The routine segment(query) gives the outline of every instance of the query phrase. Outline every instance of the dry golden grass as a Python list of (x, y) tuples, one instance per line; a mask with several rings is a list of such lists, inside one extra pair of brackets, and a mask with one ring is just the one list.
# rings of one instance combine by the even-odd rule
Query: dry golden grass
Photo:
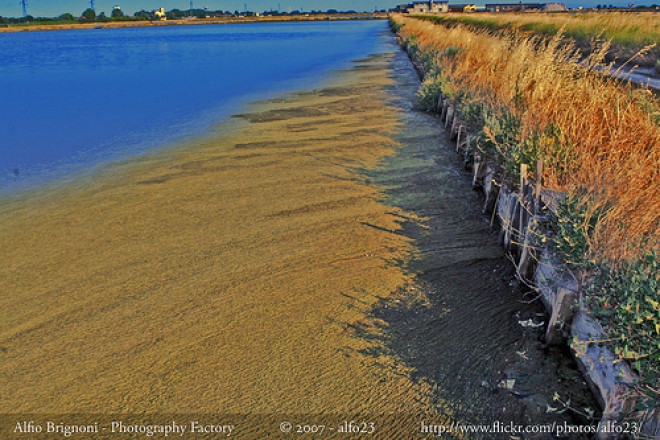
[[(657, 124), (658, 103), (648, 90), (622, 85), (597, 73), (596, 69), (607, 47), (596, 53), (586, 63), (578, 64), (575, 51), (561, 42), (559, 37), (545, 42), (536, 37), (501, 37), (485, 31), (473, 30), (460, 26), (450, 28), (403, 16), (394, 16), (396, 22), (404, 25), (400, 31), (406, 38), (414, 34), (421, 49), (438, 54), (451, 46), (461, 48), (456, 56), (438, 58), (441, 75), (453, 88), (467, 94), (466, 101), (481, 102), (493, 111), (512, 115), (521, 123), (515, 144), (520, 145), (535, 145), (535, 154), (546, 162), (544, 181), (547, 186), (582, 194), (593, 213), (606, 206), (608, 212), (598, 221), (591, 245), (592, 257), (598, 260), (620, 261), (637, 257), (639, 245), (646, 238), (654, 238), (660, 225), (660, 128)], [(504, 154), (515, 154), (515, 145), (501, 145)]]
[(638, 45), (654, 44), (660, 40), (660, 15), (652, 13), (611, 12), (603, 13), (563, 13), (559, 14), (537, 13), (485, 13), (476, 15), (472, 14), (452, 14), (438, 18), (493, 28), (505, 28), (514, 30), (539, 32), (549, 35), (555, 35), (562, 27), (566, 35), (579, 39), (603, 38), (610, 39), (615, 43)]
[(429, 400), (433, 391), (411, 379), (409, 372), (394, 357), (365, 355), (382, 342), (355, 336), (350, 329), (364, 320), (378, 298), (389, 297), (409, 281), (404, 269), (393, 262), (405, 260), (412, 247), (404, 236), (387, 232), (398, 229), (397, 210), (380, 202), (383, 194), (350, 169), (375, 167), (384, 156), (393, 154), (396, 144), (390, 136), (398, 123), (393, 108), (385, 102), (382, 87), (389, 83), (385, 59), (353, 72), (342, 82), (323, 90), (258, 105), (240, 121), (218, 127), (216, 136), (196, 141), (186, 148), (113, 167), (106, 177), (0, 204), (0, 293), (0, 413), (141, 412), (164, 413), (328, 413), (435, 411)]

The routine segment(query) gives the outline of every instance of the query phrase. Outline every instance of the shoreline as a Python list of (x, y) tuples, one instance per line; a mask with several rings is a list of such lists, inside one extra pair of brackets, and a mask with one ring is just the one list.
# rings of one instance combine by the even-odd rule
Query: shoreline
[(48, 24), (10, 25), (0, 26), (0, 33), (26, 32), (39, 31), (119, 29), (126, 28), (199, 25), (239, 24), (258, 23), (291, 22), (339, 21), (354, 20), (387, 20), (387, 13), (376, 13), (367, 15), (326, 15), (322, 14), (308, 17), (303, 16), (289, 17), (250, 17), (228, 18), (196, 19), (152, 21), (145, 20), (135, 21), (116, 21), (85, 23), (81, 22), (66, 24)]
[[(0, 297), (0, 374), (11, 379), (0, 384), (0, 414), (116, 413), (303, 414), (397, 414), (375, 438), (411, 438), (419, 433), (420, 420), (442, 425), (499, 421), (534, 424), (567, 417), (539, 412), (553, 398), (549, 385), (538, 378), (543, 370), (556, 387), (559, 367), (534, 345), (534, 334), (524, 335), (517, 320), (535, 317), (536, 308), (516, 305), (519, 291), (510, 285), (511, 270), (465, 179), (460, 176), (453, 150), (439, 140), (442, 131), (433, 115), (416, 110), (414, 96), (420, 82), (407, 58), (392, 41), (388, 52), (361, 60), (318, 88), (260, 102), (216, 130), (217, 136), (195, 140), (182, 148), (113, 167), (107, 177), (0, 209), (0, 250), (2, 259)], [(511, 375), (514, 368), (532, 397), (522, 403), (516, 395), (483, 387)], [(263, 438), (274, 431), (250, 427), (249, 438)], [(579, 395), (579, 385), (562, 376), (563, 385)]]
[[(408, 378), (377, 368), (357, 354), (371, 344), (350, 335), (350, 326), (360, 320), (380, 296), (389, 296), (405, 283), (406, 275), (386, 260), (405, 257), (408, 248), (403, 239), (362, 225), (377, 224), (388, 231), (398, 229), (391, 209), (378, 202), (378, 189), (362, 181), (355, 169), (372, 168), (397, 146), (388, 137), (397, 124), (395, 115), (382, 100), (380, 89), (389, 81), (386, 76), (387, 54), (359, 62), (319, 90), (300, 92), (258, 104), (231, 122), (233, 132), (191, 141), (185, 148), (110, 167), (108, 178), (87, 181), (3, 204), (0, 237), (3, 261), (12, 262), (0, 268), (3, 280), (0, 333), (3, 361), (0, 374), (11, 374), (12, 380), (3, 383), (1, 413), (41, 413), (86, 412), (101, 408), (106, 412), (202, 412), (209, 411), (246, 412), (279, 410), (293, 412), (365, 409), (365, 405), (393, 412), (420, 397)], [(274, 385), (266, 391), (259, 385), (266, 379)], [(355, 355), (335, 357), (344, 350)], [(352, 398), (344, 387), (355, 387)]]
[[(235, 55), (242, 65), (232, 73), (226, 57), (208, 56), (197, 61), (192, 53), (205, 51), (197, 44), (186, 50), (183, 42), (168, 47), (172, 57), (158, 57), (134, 73), (119, 64), (112, 65), (122, 70), (108, 82), (108, 87), (118, 88), (123, 81), (146, 81), (149, 74), (164, 81), (168, 76), (183, 77), (200, 85), (187, 93), (166, 93), (161, 99), (151, 95), (138, 99), (136, 94), (125, 91), (137, 86), (123, 87), (109, 99), (102, 101), (74, 97), (75, 106), (85, 108), (79, 119), (80, 131), (70, 122), (74, 119), (60, 116), (72, 110), (73, 103), (65, 103), (56, 99), (59, 88), (75, 94), (79, 83), (74, 77), (84, 71), (93, 72), (96, 68), (85, 62), (75, 63), (72, 67), (37, 63), (33, 56), (23, 62), (35, 62), (34, 75), (57, 78), (58, 87), (31, 86), (26, 93), (30, 96), (42, 96), (48, 105), (39, 107), (31, 123), (23, 116), (26, 111), (17, 111), (4, 122), (6, 127), (32, 123), (35, 127), (27, 137), (10, 136), (5, 140), (6, 156), (0, 165), (0, 198), (59, 180), (69, 180), (70, 176), (94, 173), (102, 164), (142, 155), (156, 149), (167, 148), (213, 132), (213, 126), (254, 101), (278, 96), (301, 89), (313, 88), (336, 70), (350, 67), (351, 60), (372, 50), (378, 52), (381, 28), (386, 28), (382, 21), (352, 22), (348, 21), (329, 23), (319, 21), (312, 25), (275, 24), (268, 23), (255, 27), (255, 32), (278, 33), (290, 28), (293, 33), (303, 35), (303, 44), (309, 45), (312, 37), (326, 31), (354, 29), (376, 35), (375, 45), (344, 53), (331, 49), (321, 63), (313, 60), (321, 54), (303, 55), (296, 60), (301, 67), (300, 71), (285, 73), (291, 70), (285, 61), (275, 61), (270, 73), (262, 68), (257, 58), (286, 50), (288, 41), (278, 45), (275, 52), (260, 49), (264, 45), (244, 34), (242, 26), (205, 28), (209, 32), (221, 35), (222, 44), (214, 46), (214, 54), (223, 50), (217, 48), (226, 44), (231, 51), (232, 43), (225, 42), (229, 35), (239, 34), (249, 45)], [(152, 49), (141, 37), (134, 50), (120, 47), (123, 37), (116, 33), (99, 34), (72, 33), (68, 38), (93, 48), (96, 41), (114, 41), (107, 55), (109, 60), (117, 60), (121, 55), (134, 56), (133, 61), (139, 63), (139, 51)], [(144, 28), (144, 38), (157, 40), (179, 34), (200, 35), (195, 29), (208, 33), (200, 28), (183, 27), (179, 28), (162, 28), (153, 35)], [(18, 40), (7, 34), (7, 47), (15, 40), (44, 41), (48, 44), (58, 44), (59, 33), (25, 34)], [(15, 54), (15, 59), (10, 55), (9, 71), (22, 75), (27, 69), (21, 66), (22, 54)], [(246, 75), (235, 74), (238, 71), (250, 71), (249, 76), (260, 83), (259, 88), (244, 83)], [(88, 128), (99, 125), (99, 120), (104, 120), (116, 127), (111, 130), (93, 130)], [(10, 92), (7, 101), (21, 100), (20, 108), (28, 108), (27, 101)], [(79, 52), (78, 45), (69, 45), (61, 51), (70, 55)], [(213, 80), (205, 84), (207, 76), (215, 78), (218, 71), (223, 71), (223, 82)], [(29, 148), (10, 151), (8, 146), (24, 142)], [(33, 134), (52, 126), (48, 139)], [(82, 82), (87, 83), (91, 74), (82, 76)], [(200, 69), (188, 67), (199, 61)], [(115, 108), (116, 112), (105, 114), (108, 108)], [(134, 107), (141, 107), (143, 111), (135, 112)], [(45, 57), (49, 53), (34, 51)], [(176, 63), (175, 58), (189, 61)], [(75, 130), (74, 137), (68, 134)]]

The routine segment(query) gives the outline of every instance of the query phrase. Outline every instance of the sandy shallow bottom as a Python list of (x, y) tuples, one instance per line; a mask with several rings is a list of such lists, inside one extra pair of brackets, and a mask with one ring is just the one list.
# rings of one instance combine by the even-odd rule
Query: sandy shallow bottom
[[(238, 438), (280, 438), (281, 420), (338, 427), (344, 421), (377, 421), (378, 431), (371, 438), (396, 439), (425, 437), (420, 424), (513, 422), (517, 424), (564, 422), (569, 415), (545, 414), (555, 391), (573, 399), (574, 405), (593, 404), (577, 372), (544, 354), (534, 334), (521, 330), (518, 320), (543, 318), (536, 305), (523, 305), (502, 251), (451, 149), (440, 141), (442, 132), (433, 116), (414, 111), (414, 92), (419, 84), (407, 59), (394, 51), (362, 60), (320, 89), (255, 104), (249, 111), (215, 128), (214, 133), (182, 147), (108, 167), (102, 176), (0, 202), (0, 414), (30, 414), (45, 417), (61, 414), (101, 414), (56, 419), (64, 423), (106, 421), (109, 413), (144, 423), (189, 423), (191, 417), (203, 417), (210, 423), (235, 423)], [(3, 437), (23, 418), (0, 416)], [(516, 392), (496, 391), (498, 381), (516, 379)], [(448, 438), (510, 438), (489, 434), (444, 436)], [(144, 418), (135, 414), (173, 415)]]
[(217, 134), (172, 152), (113, 167), (104, 178), (3, 203), (0, 212), (0, 280), (0, 396), (0, 413), (145, 412), (311, 413), (376, 411), (391, 412), (424, 406), (428, 390), (411, 380), (406, 368), (390, 357), (375, 358), (362, 354), (377, 344), (355, 336), (353, 330), (378, 300), (399, 291), (410, 278), (400, 266), (412, 250), (408, 238), (391, 232), (400, 228), (397, 220), (406, 214), (381, 202), (382, 190), (367, 181), (360, 170), (373, 168), (398, 147), (391, 136), (399, 127), (396, 111), (385, 102), (382, 88), (389, 83), (387, 55), (364, 60), (324, 89), (261, 103), (232, 122), (216, 128)]

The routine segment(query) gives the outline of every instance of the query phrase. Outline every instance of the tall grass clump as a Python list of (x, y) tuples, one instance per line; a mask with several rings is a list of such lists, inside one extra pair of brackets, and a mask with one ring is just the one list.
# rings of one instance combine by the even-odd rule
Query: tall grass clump
[[(477, 14), (452, 14), (441, 16), (420, 16), (421, 19), (432, 21), (448, 26), (461, 25), (473, 28), (502, 32), (518, 32), (533, 33), (548, 37), (554, 36), (561, 30), (567, 36), (578, 42), (583, 51), (589, 48), (591, 41), (595, 39), (609, 40), (612, 44), (611, 55), (623, 62), (646, 46), (655, 45), (660, 39), (660, 21), (655, 13), (609, 12), (607, 13), (581, 13), (577, 14), (565, 13), (547, 14), (491, 13)], [(660, 48), (655, 48), (651, 57), (642, 62), (651, 68), (660, 54)]]
[[(391, 19), (397, 24), (402, 41), (414, 39), (417, 53), (425, 54), (424, 62), (432, 84), (454, 91), (453, 99), (464, 109), (470, 109), (470, 122), (480, 133), (478, 145), (483, 153), (499, 164), (505, 180), (515, 185), (520, 164), (532, 164), (541, 158), (545, 165), (542, 179), (546, 187), (567, 192), (566, 202), (560, 211), (561, 224), (557, 244), (569, 263), (592, 273), (599, 267), (603, 285), (613, 286), (616, 280), (624, 280), (635, 271), (649, 273), (647, 256), (659, 252), (658, 235), (660, 219), (660, 104), (648, 90), (619, 82), (600, 73), (609, 46), (606, 41), (594, 47), (589, 57), (584, 58), (573, 43), (560, 32), (550, 38), (520, 33), (507, 33), (455, 23), (448, 26), (395, 14)], [(642, 287), (644, 299), (634, 300), (646, 306), (660, 300), (660, 291)], [(660, 316), (656, 313), (650, 328), (632, 332), (660, 338)], [(433, 93), (436, 100), (438, 87), (425, 82), (419, 94)], [(658, 348), (647, 345), (644, 359), (655, 359)], [(622, 355), (641, 352), (624, 346), (616, 348)], [(623, 294), (627, 299), (639, 294), (628, 288)], [(620, 321), (610, 320), (611, 328), (621, 327)], [(440, 56), (450, 48), (454, 56)]]
[(447, 16), (426, 16), (431, 20), (441, 21), (448, 24), (453, 23), (471, 25), (487, 28), (491, 30), (516, 29), (544, 33), (549, 36), (556, 34), (563, 27), (567, 36), (577, 39), (595, 37), (603, 37), (617, 43), (649, 45), (660, 40), (660, 30), (657, 15), (650, 13), (609, 12), (607, 13), (552, 14), (486, 13), (477, 15), (471, 14), (451, 14)]

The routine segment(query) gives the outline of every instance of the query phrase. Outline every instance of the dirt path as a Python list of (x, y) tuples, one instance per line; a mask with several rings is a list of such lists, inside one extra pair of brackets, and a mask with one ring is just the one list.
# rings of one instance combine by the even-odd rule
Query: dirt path
[[(70, 413), (138, 414), (223, 414), (238, 418), (238, 438), (279, 438), (280, 414), (298, 414), (295, 422), (338, 423), (348, 417), (377, 417), (379, 430), (374, 439), (417, 438), (420, 422), (490, 423), (496, 420), (534, 423), (548, 418), (506, 392), (495, 393), (481, 385), (518, 373), (521, 391), (548, 400), (558, 365), (535, 352), (529, 372), (515, 353), (534, 345), (520, 330), (515, 313), (534, 314), (539, 309), (519, 306), (503, 254), (451, 154), (440, 142), (441, 134), (433, 117), (411, 110), (418, 82), (406, 58), (393, 45), (390, 53), (361, 61), (325, 88), (258, 104), (249, 112), (217, 128), (215, 134), (179, 149), (112, 166), (99, 178), (0, 202), (0, 223), (0, 413), (51, 415)], [(1, 438), (9, 438), (17, 417), (4, 416)]]

